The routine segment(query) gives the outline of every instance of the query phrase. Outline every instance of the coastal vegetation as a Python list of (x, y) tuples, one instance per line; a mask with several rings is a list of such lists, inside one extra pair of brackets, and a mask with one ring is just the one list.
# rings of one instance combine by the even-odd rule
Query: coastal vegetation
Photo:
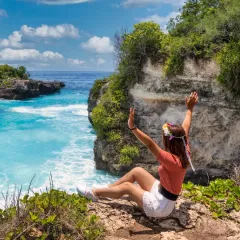
[(226, 180), (221, 179), (217, 179), (213, 181), (207, 186), (194, 185), (193, 183), (189, 182), (183, 185), (183, 189), (185, 190), (184, 195), (185, 197), (190, 199), (196, 202), (199, 202), (207, 206), (211, 211), (214, 218), (224, 217), (228, 217), (228, 213), (234, 210), (238, 212), (240, 211), (240, 186), (236, 181), (228, 179)]
[(136, 146), (125, 145), (120, 151), (120, 164), (129, 165), (131, 164), (133, 159), (139, 156), (139, 148)]
[(63, 82), (53, 81), (42, 81), (29, 79), (30, 75), (24, 66), (21, 66), (17, 68), (4, 64), (6, 65), (0, 65), (0, 98), (4, 99), (15, 100), (20, 100), (37, 97), (41, 95), (51, 94), (57, 92), (66, 85)]
[(17, 68), (15, 68), (6, 64), (4, 65), (0, 65), (0, 88), (8, 88), (12, 87), (12, 80), (15, 79), (26, 80), (28, 79), (30, 75), (29, 74), (24, 66), (21, 66)]
[(239, 46), (240, 42), (240, 26), (239, 22), (240, 12), (240, 2), (237, 0), (212, 0), (208, 1), (204, 0), (189, 0), (183, 7), (180, 15), (175, 18), (170, 20), (168, 24), (168, 28), (169, 34), (167, 38), (168, 57), (166, 67), (166, 74), (175, 74), (182, 70), (183, 64), (183, 60), (187, 57), (193, 58), (197, 60), (202, 59), (213, 59), (217, 61), (220, 66), (220, 73), (218, 80), (236, 96), (240, 95), (240, 74), (239, 56), (240, 50)]
[(50, 239), (80, 239), (89, 240), (102, 239), (104, 228), (99, 222), (99, 218), (93, 214), (89, 214), (87, 210), (87, 205), (89, 202), (87, 199), (76, 194), (69, 194), (64, 191), (56, 190), (51, 186), (51, 189), (41, 194), (35, 193), (31, 195), (27, 194), (22, 198), (20, 200), (20, 192), (16, 194), (16, 199), (14, 196), (9, 207), (3, 210), (0, 209), (0, 237), (6, 240), (19, 239), (23, 240), (30, 239), (37, 239), (41, 240)]
[(94, 83), (93, 89), (98, 89), (100, 85), (106, 84), (107, 80), (108, 87), (106, 91), (101, 98), (101, 102), (93, 109), (92, 116), (93, 124), (98, 136), (104, 138), (109, 137), (114, 140), (113, 133), (109, 135), (109, 131), (117, 130), (117, 129), (121, 128), (122, 122), (127, 121), (128, 115), (123, 111), (121, 107), (127, 100), (126, 95), (126, 90), (122, 85), (122, 80), (119, 75), (115, 74), (111, 76), (106, 80), (102, 80), (102, 82), (99, 80)]
[(0, 80), (18, 79), (22, 79), (26, 80), (28, 79), (30, 75), (29, 74), (24, 66), (21, 66), (17, 68), (15, 68), (6, 64), (4, 65), (0, 65)]

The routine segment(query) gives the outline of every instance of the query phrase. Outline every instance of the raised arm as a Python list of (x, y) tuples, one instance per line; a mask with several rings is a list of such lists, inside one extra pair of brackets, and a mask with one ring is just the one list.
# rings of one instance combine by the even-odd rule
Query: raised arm
[(190, 96), (186, 98), (186, 104), (187, 110), (185, 118), (182, 124), (182, 126), (184, 129), (187, 137), (189, 136), (189, 132), (191, 124), (192, 116), (193, 109), (195, 105), (198, 101), (198, 94), (196, 92), (192, 92)]
[(157, 158), (161, 149), (155, 142), (155, 141), (146, 134), (139, 129), (135, 127), (134, 122), (134, 111), (136, 111), (132, 108), (130, 108), (130, 111), (128, 123), (129, 128), (133, 130), (132, 131), (134, 134), (138, 139), (141, 142), (151, 151), (153, 155)]

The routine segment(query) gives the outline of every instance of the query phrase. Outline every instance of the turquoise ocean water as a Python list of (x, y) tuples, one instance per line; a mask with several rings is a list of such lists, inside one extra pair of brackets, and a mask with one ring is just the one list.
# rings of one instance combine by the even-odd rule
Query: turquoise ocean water
[[(34, 191), (42, 190), (49, 185), (49, 176), (51, 171), (53, 178), (54, 186), (71, 192), (75, 190), (76, 185), (81, 184), (90, 186), (93, 184), (104, 184), (112, 182), (117, 178), (103, 171), (99, 171), (95, 169), (95, 165), (93, 151), (94, 141), (96, 137), (94, 130), (88, 120), (87, 113), (87, 100), (90, 89), (96, 79), (108, 76), (111, 73), (91, 72), (31, 72), (31, 78), (39, 80), (56, 80), (65, 82), (66, 86), (61, 92), (55, 94), (22, 101), (16, 101), (0, 100), (0, 154), (1, 158), (0, 165), (0, 192), (6, 193), (7, 190), (13, 191), (15, 186), (19, 187), (22, 185), (24, 190), (26, 190), (31, 179), (36, 174), (32, 187)], [(4, 198), (0, 194), (0, 205)]]

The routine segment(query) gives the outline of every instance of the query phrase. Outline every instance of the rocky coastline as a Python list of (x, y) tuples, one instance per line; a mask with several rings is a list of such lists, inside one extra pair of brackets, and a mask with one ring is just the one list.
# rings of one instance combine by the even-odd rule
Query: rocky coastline
[(13, 100), (24, 100), (24, 99), (37, 97), (41, 95), (45, 95), (52, 94), (59, 91), (62, 88), (66, 86), (63, 82), (53, 81), (47, 81), (29, 80), (15, 79), (13, 80), (2, 80), (0, 83), (0, 98), (4, 99)]
[[(235, 98), (216, 81), (219, 71), (219, 66), (213, 61), (196, 61), (187, 58), (184, 63), (184, 72), (180, 75), (165, 77), (162, 64), (153, 65), (150, 60), (145, 65), (143, 69), (143, 79), (128, 88), (128, 106), (124, 106), (127, 113), (129, 105), (136, 107), (136, 116), (135, 120), (138, 127), (150, 136), (161, 146), (161, 127), (163, 123), (167, 121), (179, 124), (183, 121), (185, 110), (185, 97), (192, 91), (198, 91), (200, 97), (200, 101), (193, 114), (193, 122), (190, 134), (192, 156), (195, 167), (197, 170), (195, 175), (190, 168), (185, 176), (185, 181), (191, 181), (197, 184), (201, 184), (206, 185), (211, 180), (218, 178), (226, 178), (230, 177), (235, 164), (239, 164), (240, 149), (239, 146), (240, 136), (239, 132), (240, 116), (239, 112), (240, 108), (240, 100)], [(140, 147), (140, 157), (129, 167), (121, 166), (117, 164), (118, 154), (114, 149), (113, 144), (104, 139), (97, 138), (94, 146), (95, 160), (97, 169), (105, 170), (117, 175), (121, 175), (130, 169), (137, 166), (143, 167), (155, 176), (158, 176), (157, 171), (159, 163), (153, 157), (149, 151), (144, 146)], [(93, 99), (90, 91), (88, 103), (89, 118), (92, 123), (91, 117), (92, 109), (101, 102), (101, 97), (107, 87), (107, 82), (99, 91), (99, 95), (98, 99)], [(134, 142), (134, 136), (130, 136), (126, 133), (130, 144)]]

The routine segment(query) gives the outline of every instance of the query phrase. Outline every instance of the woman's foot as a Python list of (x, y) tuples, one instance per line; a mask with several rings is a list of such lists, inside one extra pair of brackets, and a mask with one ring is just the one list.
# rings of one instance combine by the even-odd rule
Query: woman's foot
[(96, 202), (100, 199), (96, 196), (95, 196), (92, 189), (88, 188), (85, 186), (77, 186), (77, 190), (78, 194), (87, 198), (93, 201), (94, 202)]

